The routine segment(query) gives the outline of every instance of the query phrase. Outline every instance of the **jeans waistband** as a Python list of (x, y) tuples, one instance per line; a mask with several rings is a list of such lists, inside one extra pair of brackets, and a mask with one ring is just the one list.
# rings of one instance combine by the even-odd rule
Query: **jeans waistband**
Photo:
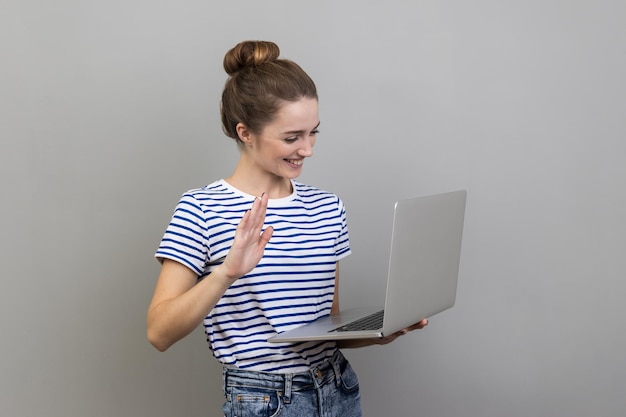
[(291, 392), (315, 389), (329, 382), (334, 381), (337, 385), (341, 382), (340, 377), (347, 361), (341, 352), (338, 349), (333, 355), (331, 359), (325, 361), (318, 366), (308, 371), (297, 373), (290, 373), (284, 374), (250, 371), (237, 368), (223, 367), (223, 384), (225, 391), (227, 387), (240, 386), (252, 387), (256, 386), (279, 391), (282, 396), (285, 403), (288, 403), (291, 396)]

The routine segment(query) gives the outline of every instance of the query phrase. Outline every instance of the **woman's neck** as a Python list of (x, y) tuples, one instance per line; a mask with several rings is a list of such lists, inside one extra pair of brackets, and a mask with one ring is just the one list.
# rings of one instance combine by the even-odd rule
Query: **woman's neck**
[(230, 185), (238, 189), (244, 193), (260, 197), (264, 193), (268, 194), (270, 199), (277, 199), (287, 197), (293, 193), (293, 187), (290, 179), (282, 177), (274, 176), (266, 172), (260, 173), (248, 168), (244, 165), (238, 164), (233, 174), (225, 179)]

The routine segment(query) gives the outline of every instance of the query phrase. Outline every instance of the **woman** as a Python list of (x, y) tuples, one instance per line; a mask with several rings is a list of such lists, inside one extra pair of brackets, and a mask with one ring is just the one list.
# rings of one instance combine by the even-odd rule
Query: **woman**
[(156, 254), (162, 266), (148, 314), (148, 339), (162, 352), (203, 323), (211, 350), (224, 367), (225, 415), (230, 416), (280, 415), (285, 416), (361, 416), (357, 377), (338, 348), (388, 343), (406, 332), (427, 325), (426, 320), (385, 339), (340, 342), (270, 343), (266, 339), (277, 333), (339, 310), (337, 290), (339, 280), (338, 261), (350, 254), (345, 208), (341, 200), (333, 194), (295, 181), (302, 171), (304, 160), (312, 156), (319, 125), (318, 100), (315, 84), (303, 70), (292, 61), (279, 59), (279, 47), (272, 42), (246, 41), (235, 46), (224, 57), (224, 67), (229, 76), (222, 95), (221, 115), (224, 132), (238, 143), (240, 157), (232, 175), (199, 189), (190, 190), (182, 196)]

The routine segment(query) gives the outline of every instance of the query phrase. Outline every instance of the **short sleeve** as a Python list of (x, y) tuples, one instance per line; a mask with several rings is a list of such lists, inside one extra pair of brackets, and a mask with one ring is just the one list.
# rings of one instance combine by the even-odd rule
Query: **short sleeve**
[(155, 256), (161, 263), (164, 259), (170, 259), (179, 262), (193, 270), (199, 275), (202, 275), (207, 261), (209, 251), (208, 242), (208, 230), (206, 218), (201, 206), (192, 194), (185, 194), (181, 198), (176, 207), (174, 213), (157, 250)]
[(349, 237), (347, 219), (347, 215), (345, 206), (341, 200), (342, 199), (338, 199), (338, 206), (339, 216), (341, 223), (341, 229), (339, 234), (336, 240), (335, 249), (336, 253), (337, 261), (346, 257), (351, 254), (351, 250), (349, 241)]

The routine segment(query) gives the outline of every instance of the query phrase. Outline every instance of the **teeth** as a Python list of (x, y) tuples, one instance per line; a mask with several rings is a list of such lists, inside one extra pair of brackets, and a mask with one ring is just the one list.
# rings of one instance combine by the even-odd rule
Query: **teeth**
[(304, 160), (289, 160), (288, 158), (287, 162), (288, 162), (295, 165), (300, 166), (302, 165), (303, 161)]

